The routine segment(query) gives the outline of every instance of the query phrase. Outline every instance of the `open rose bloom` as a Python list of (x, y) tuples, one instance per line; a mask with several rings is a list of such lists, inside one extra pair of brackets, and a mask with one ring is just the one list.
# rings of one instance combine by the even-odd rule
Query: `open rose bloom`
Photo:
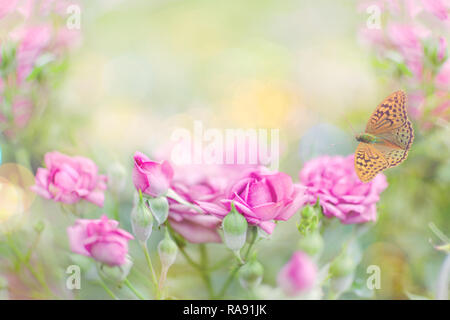
[(339, 219), (345, 224), (362, 223), (376, 220), (376, 203), (378, 202), (380, 193), (387, 188), (387, 184), (386, 177), (382, 173), (377, 175), (373, 180), (367, 183), (361, 182), (357, 176), (354, 167), (354, 155), (345, 157), (339, 156), (324, 156), (316, 158), (307, 162), (304, 166), (300, 173), (300, 180), (302, 184), (306, 186), (306, 199), (308, 203), (313, 204), (319, 199), (321, 206), (326, 217), (335, 217)]
[(117, 266), (126, 263), (126, 256), (128, 252), (128, 241), (134, 238), (133, 236), (124, 230), (118, 228), (118, 222), (114, 220), (110, 220), (104, 215), (100, 219), (94, 220), (82, 219), (78, 219), (75, 224), (67, 229), (71, 250), (76, 253), (86, 256), (91, 257), (100, 262), (112, 266)]
[(71, 157), (55, 151), (45, 154), (45, 162), (46, 168), (38, 168), (36, 175), (36, 183), (31, 189), (44, 198), (68, 204), (73, 204), (82, 200), (86, 200), (98, 206), (102, 207), (104, 202), (104, 191), (106, 188), (106, 176), (98, 174), (98, 169), (94, 162), (87, 158), (78, 156)]
[(304, 194), (305, 188), (297, 184), (293, 183), (291, 177), (284, 173), (278, 172), (272, 172), (260, 166), (259, 168), (250, 170), (238, 179), (232, 182), (228, 187), (222, 198), (218, 201), (197, 201), (197, 204), (207, 213), (222, 218), (228, 214), (231, 208), (231, 202), (234, 202), (237, 210), (246, 218), (249, 224), (256, 225), (263, 229), (267, 233), (272, 233), (275, 226), (274, 220), (287, 220), (296, 213), (304, 203), (305, 199)]

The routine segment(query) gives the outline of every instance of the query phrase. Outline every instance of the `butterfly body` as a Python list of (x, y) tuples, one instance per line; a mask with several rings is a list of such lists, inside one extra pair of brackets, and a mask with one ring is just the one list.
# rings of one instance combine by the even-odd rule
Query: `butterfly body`
[(388, 96), (374, 111), (367, 125), (364, 133), (356, 136), (356, 140), (360, 142), (355, 153), (355, 170), (361, 181), (367, 182), (374, 178), (377, 174), (386, 169), (397, 165), (406, 159), (414, 138), (412, 125), (407, 116), (406, 107), (406, 94), (402, 91), (397, 91)]
[(375, 143), (380, 140), (374, 135), (366, 133), (362, 133), (362, 134), (356, 136), (356, 140), (360, 142), (366, 143), (370, 144)]

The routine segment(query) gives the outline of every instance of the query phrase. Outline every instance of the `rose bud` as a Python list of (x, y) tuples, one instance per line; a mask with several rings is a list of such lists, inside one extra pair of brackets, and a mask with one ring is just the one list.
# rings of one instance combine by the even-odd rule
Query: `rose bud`
[(166, 194), (169, 189), (173, 176), (173, 169), (169, 162), (166, 161), (160, 162), (151, 161), (147, 156), (137, 151), (134, 156), (133, 182), (137, 190), (141, 190), (143, 193), (153, 197), (158, 197)]
[(247, 263), (240, 268), (239, 273), (239, 280), (242, 286), (246, 289), (252, 289), (258, 286), (261, 282), (263, 277), (264, 269), (261, 263), (256, 260), (256, 256), (253, 256)]
[(317, 276), (317, 268), (309, 256), (301, 251), (296, 251), (293, 255), (290, 260), (281, 270), (278, 275), (277, 280), (278, 284), (287, 296), (295, 296), (313, 288), (315, 284)]
[(246, 241), (246, 236), (248, 227), (248, 223), (244, 216), (237, 211), (233, 201), (231, 204), (231, 211), (227, 214), (223, 220), (222, 225), (223, 230), (224, 234), (224, 241), (227, 247), (233, 251), (239, 251), (244, 245)]
[(131, 215), (131, 223), (133, 232), (136, 237), (140, 242), (145, 243), (148, 239), (152, 233), (153, 221), (153, 217), (150, 210), (146, 204), (142, 196), (142, 193), (140, 192), (138, 203), (136, 205), (133, 209)]
[(174, 240), (172, 240), (167, 230), (166, 231), (165, 236), (160, 242), (158, 245), (158, 251), (163, 269), (167, 269), (175, 262), (178, 250), (178, 248)]

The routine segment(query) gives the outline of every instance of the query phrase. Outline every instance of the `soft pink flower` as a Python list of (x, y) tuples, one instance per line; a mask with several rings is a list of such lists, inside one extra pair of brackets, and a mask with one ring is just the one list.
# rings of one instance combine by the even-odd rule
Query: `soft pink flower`
[[(199, 201), (210, 203), (217, 203), (225, 197), (225, 192), (226, 188), (231, 181), (241, 174), (241, 166), (235, 165), (185, 165), (174, 167), (174, 178), (171, 185), (172, 189), (185, 200), (191, 203), (195, 203)], [(187, 240), (193, 243), (216, 242), (221, 242), (221, 238), (218, 233), (218, 229), (221, 224), (221, 219), (214, 216), (200, 213), (187, 206), (171, 200), (169, 218), (172, 227)]]
[(443, 60), (446, 54), (447, 49), (447, 45), (446, 38), (442, 37), (439, 38), (438, 49), (438, 60), (441, 61)]
[(421, 117), (422, 116), (425, 103), (425, 95), (421, 92), (423, 91), (416, 91), (418, 92), (408, 93), (409, 110), (411, 117), (417, 119)]
[(21, 31), (18, 36), (20, 43), (18, 47), (17, 56), (17, 80), (20, 85), (31, 72), (33, 68), (37, 58), (42, 54), (44, 49), (49, 45), (51, 37), (51, 29), (48, 25), (44, 25), (26, 29)]
[(423, 9), (420, 3), (419, 4), (419, 0), (405, 0), (405, 2), (406, 10), (410, 18), (414, 19)]
[(420, 39), (425, 37), (429, 35), (429, 31), (424, 29), (419, 28), (415, 28), (408, 25), (393, 24), (388, 27), (388, 34), (392, 42), (397, 48), (403, 56), (408, 67), (413, 73), (417, 78), (421, 79), (423, 70), (423, 48)]
[(45, 163), (47, 168), (38, 168), (36, 175), (36, 183), (32, 188), (33, 191), (45, 198), (60, 202), (71, 204), (75, 203), (83, 199), (102, 207), (104, 202), (104, 191), (106, 188), (106, 176), (98, 174), (98, 169), (94, 162), (88, 158), (77, 156), (73, 158), (55, 151), (45, 154)]
[(280, 271), (277, 278), (277, 282), (286, 295), (295, 296), (312, 288), (316, 282), (317, 274), (317, 267), (307, 254), (300, 251), (294, 253), (289, 261)]
[(19, 0), (0, 0), (0, 19), (4, 17), (15, 10)]
[(322, 156), (309, 161), (305, 164), (300, 173), (300, 180), (302, 184), (306, 186), (307, 201), (311, 204), (315, 203), (318, 197), (324, 213), (328, 217), (337, 217), (344, 224), (362, 223), (376, 220), (376, 204), (379, 199), (379, 195), (388, 185), (384, 174), (379, 174), (371, 181), (367, 183), (361, 182), (357, 176), (354, 167), (354, 155), (345, 157), (339, 156)]
[(442, 20), (444, 20), (448, 19), (448, 9), (443, 0), (422, 0), (422, 2), (424, 9), (435, 15), (437, 17)]
[(118, 228), (118, 222), (114, 220), (109, 220), (105, 214), (99, 219), (94, 220), (82, 219), (78, 219), (74, 225), (67, 228), (71, 250), (76, 253), (86, 256), (91, 257), (100, 262), (112, 266), (116, 266), (124, 264), (126, 260), (126, 256), (128, 252), (128, 241), (134, 238), (130, 233)]
[(229, 213), (231, 206), (231, 202), (234, 202), (237, 210), (247, 219), (248, 223), (259, 226), (268, 233), (272, 233), (275, 226), (274, 220), (288, 220), (305, 202), (304, 189), (302, 186), (293, 184), (292, 180), (287, 174), (279, 172), (271, 172), (261, 166), (259, 169), (252, 169), (235, 182), (229, 187), (224, 199), (220, 199), (219, 203), (215, 203), (204, 201), (196, 201), (199, 206), (208, 213), (221, 218), (225, 217)]
[(435, 81), (436, 85), (439, 89), (447, 91), (450, 90), (450, 59), (448, 59), (441, 67), (437, 75), (436, 76)]
[(168, 190), (173, 177), (173, 171), (172, 167), (168, 161), (156, 162), (150, 160), (147, 156), (140, 152), (136, 152), (134, 157), (133, 181), (137, 190), (140, 190), (144, 193), (154, 197), (158, 197), (166, 193)]

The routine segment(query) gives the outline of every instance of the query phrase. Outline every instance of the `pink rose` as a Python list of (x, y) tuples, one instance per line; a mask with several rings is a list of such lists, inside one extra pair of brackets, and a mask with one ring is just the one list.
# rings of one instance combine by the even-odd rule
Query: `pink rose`
[(423, 47), (421, 41), (421, 39), (428, 37), (430, 33), (429, 30), (424, 29), (407, 25), (397, 24), (391, 24), (388, 29), (388, 34), (392, 42), (397, 48), (403, 56), (408, 67), (416, 77), (416, 78), (421, 79), (423, 70)]
[(33, 191), (45, 198), (60, 202), (71, 204), (75, 203), (83, 199), (93, 203), (101, 207), (104, 201), (104, 191), (106, 188), (106, 176), (98, 174), (98, 169), (94, 162), (90, 159), (78, 156), (73, 158), (55, 151), (45, 154), (45, 163), (47, 168), (38, 168), (36, 175), (36, 183), (32, 188)]
[(371, 181), (367, 183), (361, 182), (357, 176), (354, 167), (354, 155), (345, 157), (339, 156), (322, 156), (309, 161), (305, 164), (300, 173), (300, 180), (302, 184), (306, 186), (307, 201), (311, 204), (315, 203), (318, 196), (324, 213), (328, 217), (337, 217), (344, 224), (362, 223), (376, 220), (376, 203), (378, 202), (380, 193), (387, 188), (387, 182), (384, 174), (379, 174)]
[[(17, 96), (14, 100), (12, 107), (12, 123), (18, 128), (24, 128), (30, 120), (32, 114), (33, 108), (32, 102), (25, 98)], [(0, 123), (4, 122), (7, 123), (9, 119), (2, 113), (0, 111)], [(2, 83), (0, 78), (0, 94), (2, 90), (1, 85)]]
[(32, 70), (34, 66), (36, 60), (43, 52), (45, 48), (49, 45), (51, 37), (51, 28), (46, 25), (35, 27), (29, 28), (24, 30), (18, 35), (20, 43), (17, 53), (17, 81), (20, 85), (26, 79)]
[(136, 152), (134, 157), (133, 181), (137, 190), (140, 190), (144, 193), (154, 197), (158, 197), (165, 194), (168, 190), (173, 176), (173, 170), (169, 162), (165, 161), (159, 162), (151, 161), (147, 156), (140, 152)]
[(0, 0), (0, 19), (1, 19), (9, 14), (15, 10), (19, 0)]
[(286, 295), (295, 296), (312, 288), (316, 282), (317, 272), (317, 268), (308, 255), (300, 251), (294, 253), (289, 261), (280, 271), (277, 278), (277, 282)]
[(436, 86), (440, 89), (445, 91), (449, 91), (450, 89), (450, 59), (448, 59), (441, 67), (435, 79)]
[(261, 166), (259, 169), (252, 169), (229, 187), (225, 198), (220, 200), (219, 204), (203, 201), (197, 201), (197, 204), (206, 212), (221, 218), (225, 217), (229, 213), (231, 206), (231, 202), (234, 202), (237, 210), (247, 219), (248, 223), (259, 226), (268, 233), (272, 233), (275, 223), (271, 220), (288, 220), (304, 203), (304, 189), (302, 186), (293, 184), (291, 177), (281, 172), (271, 172)]
[(448, 9), (444, 1), (440, 0), (422, 0), (422, 2), (424, 9), (428, 11), (437, 17), (441, 20), (445, 20), (448, 19), (448, 12), (447, 14)]
[[(216, 165), (201, 166), (199, 165), (186, 165), (182, 166), (176, 166), (171, 188), (186, 201), (193, 203), (200, 201), (211, 203), (218, 203), (224, 196), (225, 190), (231, 179), (236, 176), (240, 166)], [(218, 232), (221, 223), (221, 219), (211, 215), (202, 214), (186, 206), (175, 201), (171, 200), (170, 205), (169, 219), (172, 227), (187, 240), (192, 243), (221, 242), (221, 238)]]
[(443, 60), (446, 54), (447, 49), (447, 45), (446, 38), (442, 37), (439, 37), (438, 48), (438, 60), (441, 61)]
[(71, 250), (76, 253), (86, 256), (91, 257), (100, 262), (112, 266), (116, 266), (124, 264), (126, 260), (126, 256), (128, 252), (128, 241), (134, 238), (132, 235), (124, 230), (118, 228), (118, 222), (114, 220), (109, 220), (105, 214), (99, 219), (94, 220), (82, 219), (78, 219), (75, 224), (67, 229)]

